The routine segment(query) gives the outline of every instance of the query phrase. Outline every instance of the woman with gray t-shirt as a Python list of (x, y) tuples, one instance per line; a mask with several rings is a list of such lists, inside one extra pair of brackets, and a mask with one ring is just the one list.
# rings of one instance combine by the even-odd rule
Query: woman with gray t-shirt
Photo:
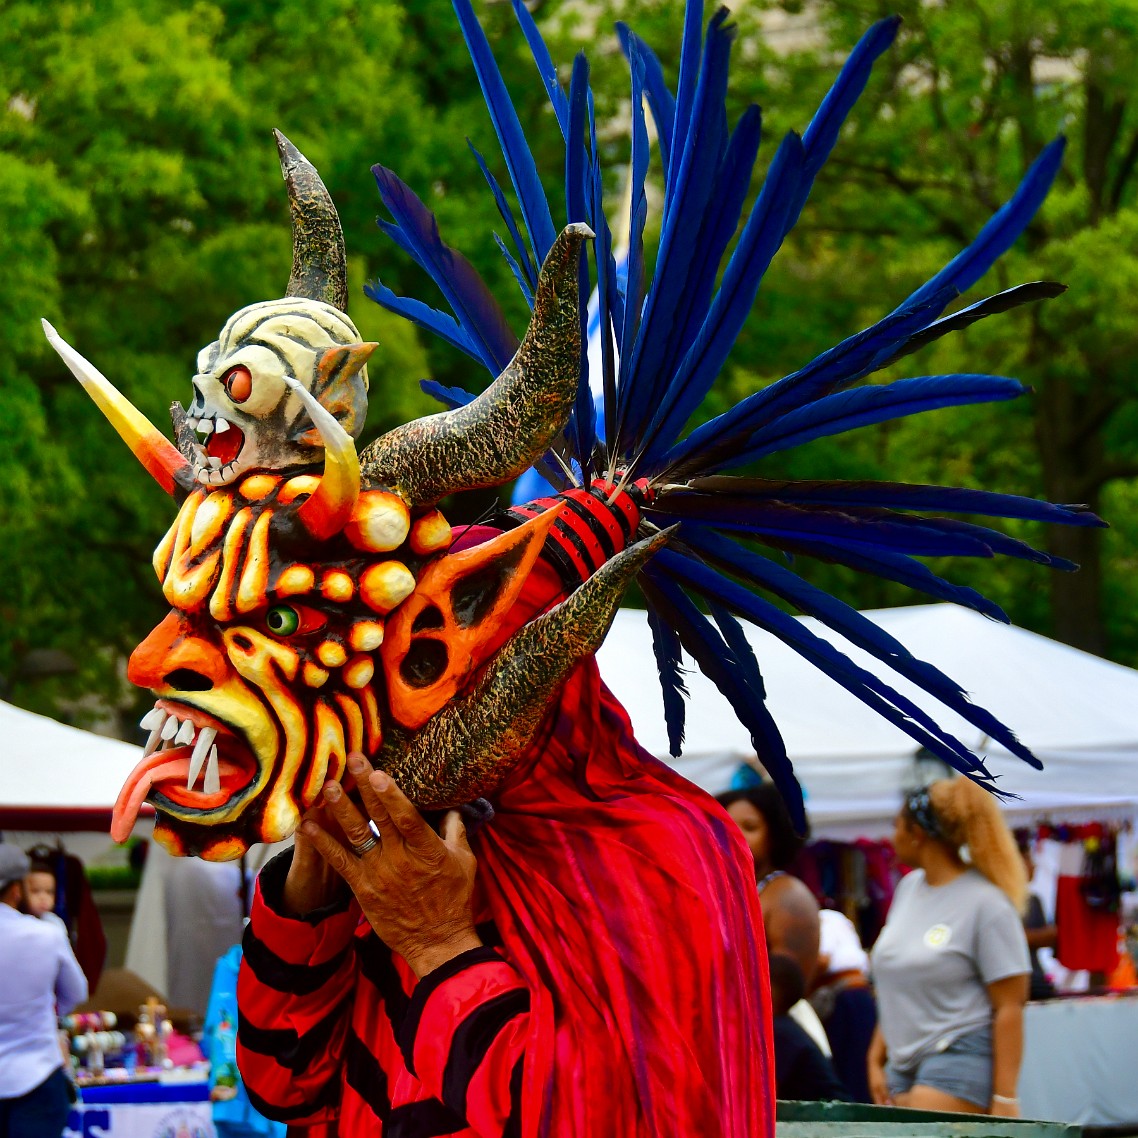
[[(894, 845), (898, 859), (914, 870), (899, 883), (888, 917), (871, 955), (878, 1006), (878, 1026), (868, 1056), (869, 1085), (875, 1101), (923, 1109), (1018, 1116), (1017, 1086), (1022, 1050), (1023, 1007), (1027, 997), (1030, 960), (1019, 911), (1026, 892), (1026, 877), (1015, 842), (990, 794), (965, 778), (938, 781), (908, 796), (895, 824)], [(967, 845), (970, 864), (966, 863), (960, 850)]]

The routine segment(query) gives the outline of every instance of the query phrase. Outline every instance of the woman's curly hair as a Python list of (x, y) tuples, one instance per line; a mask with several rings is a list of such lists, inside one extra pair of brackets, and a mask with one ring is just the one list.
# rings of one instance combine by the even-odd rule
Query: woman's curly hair
[(992, 794), (964, 776), (932, 782), (927, 790), (941, 839), (958, 849), (966, 846), (971, 864), (1006, 894), (1019, 911), (1023, 912), (1027, 897), (1027, 880), (1026, 869), (1013, 835), (1006, 823)]

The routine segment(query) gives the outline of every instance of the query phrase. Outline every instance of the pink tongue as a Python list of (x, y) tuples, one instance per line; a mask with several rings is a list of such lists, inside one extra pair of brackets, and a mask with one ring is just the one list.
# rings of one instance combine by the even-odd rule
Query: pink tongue
[(129, 837), (143, 803), (153, 783), (162, 779), (175, 777), (186, 778), (189, 748), (179, 748), (171, 751), (159, 751), (143, 759), (130, 774), (119, 793), (112, 816), (111, 837), (117, 843), (125, 842)]

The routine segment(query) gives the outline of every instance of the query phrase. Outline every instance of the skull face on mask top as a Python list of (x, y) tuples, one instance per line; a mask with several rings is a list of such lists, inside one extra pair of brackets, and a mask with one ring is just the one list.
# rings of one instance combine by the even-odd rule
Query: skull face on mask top
[(283, 471), (318, 464), (323, 458), (322, 440), (294, 387), (301, 383), (353, 439), (359, 436), (366, 415), (368, 382), (365, 363), (377, 345), (361, 342), (358, 331), (346, 314), (323, 302), (296, 296), (247, 306), (228, 320), (217, 340), (199, 352), (187, 424), (199, 437), (193, 448), (193, 476), (199, 484), (215, 487), (230, 484), (248, 472), (259, 470)]

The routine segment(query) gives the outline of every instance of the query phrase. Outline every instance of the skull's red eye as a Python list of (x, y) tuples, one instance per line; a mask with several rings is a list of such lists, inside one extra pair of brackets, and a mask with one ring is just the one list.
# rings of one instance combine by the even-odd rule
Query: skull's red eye
[(246, 367), (238, 366), (229, 370), (222, 379), (222, 384), (229, 398), (236, 403), (241, 403), (247, 400), (252, 392), (252, 378), (250, 372)]

